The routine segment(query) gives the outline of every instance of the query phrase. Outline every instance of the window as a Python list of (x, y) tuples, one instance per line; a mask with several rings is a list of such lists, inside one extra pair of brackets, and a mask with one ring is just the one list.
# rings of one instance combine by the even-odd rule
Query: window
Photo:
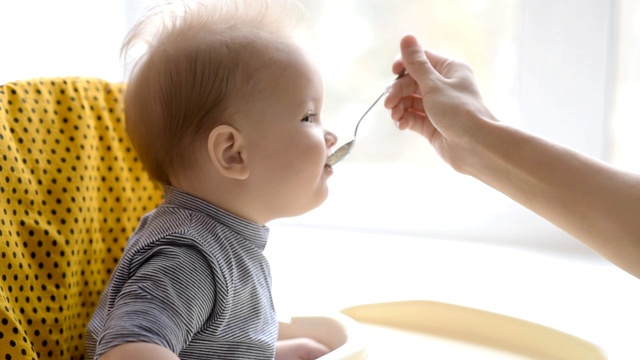
[[(429, 48), (469, 63), (473, 66), (485, 98), (501, 118), (516, 120), (518, 111), (514, 92), (516, 63), (514, 45), (515, 35), (513, 22), (517, 3), (512, 0), (484, 1), (460, 0), (444, 0), (426, 1), (402, 0), (391, 2), (383, 0), (308, 0), (303, 3), (308, 7), (313, 26), (317, 61), (323, 73), (326, 85), (324, 120), (328, 127), (338, 134), (342, 143), (350, 140), (357, 120), (395, 77), (390, 71), (392, 61), (399, 51), (399, 40), (405, 33), (413, 33)], [(379, 104), (360, 125), (358, 145), (348, 160), (348, 164), (403, 165), (422, 168), (442, 166), (441, 162), (427, 147), (423, 140), (411, 134), (396, 131), (385, 109)]]
[(612, 129), (612, 156), (611, 161), (617, 165), (635, 171), (640, 171), (640, 142), (637, 138), (640, 134), (640, 104), (637, 100), (640, 94), (640, 2), (632, 0), (621, 0), (619, 10), (619, 28), (617, 36), (618, 41), (617, 54), (617, 60), (615, 68), (614, 88), (615, 94), (610, 128)]
[[(520, 123), (517, 96), (516, 20), (519, 8), (517, 1), (438, 0), (432, 1), (309, 0), (304, 2), (310, 9), (318, 63), (325, 78), (326, 94), (323, 120), (330, 129), (338, 134), (340, 144), (350, 140), (357, 120), (393, 79), (391, 64), (399, 49), (399, 40), (406, 32), (415, 34), (425, 47), (470, 64), (473, 68), (485, 100), (498, 117), (514, 124)], [(398, 131), (383, 106), (379, 104), (360, 125), (357, 144), (348, 158), (336, 167), (331, 183), (330, 197), (322, 207), (306, 215), (282, 222), (318, 226), (327, 226), (374, 231), (413, 233), (450, 238), (474, 237), (489, 238), (495, 236), (496, 231), (485, 231), (491, 226), (503, 227), (487, 215), (511, 210), (515, 205), (486, 186), (453, 173), (424, 139), (412, 133)], [(494, 207), (496, 196), (503, 207), (486, 212), (486, 207)]]
[[(614, 86), (614, 74), (618, 33), (637, 41), (628, 27), (620, 27), (617, 20), (623, 10), (616, 1), (543, 1), (535, 0), (473, 1), (367, 1), (361, 0), (339, 1), (325, 0), (319, 5), (314, 1), (315, 26), (320, 47), (318, 60), (324, 72), (327, 85), (325, 121), (344, 141), (349, 141), (355, 121), (392, 78), (388, 68), (398, 49), (398, 40), (405, 33), (415, 33), (428, 48), (471, 64), (481, 91), (489, 107), (499, 119), (604, 160), (612, 161), (612, 149), (620, 145), (622, 140), (610, 126)], [(427, 142), (412, 133), (397, 132), (384, 109), (380, 105), (362, 124), (357, 145), (349, 158), (337, 167), (332, 182), (332, 194), (325, 205), (311, 213), (287, 222), (299, 224), (425, 235), (443, 238), (492, 241), (501, 243), (559, 247), (568, 246), (573, 251), (582, 246), (553, 226), (483, 184), (454, 173), (436, 155)], [(628, 1), (622, 7), (639, 7), (635, 2)]]
[[(640, 131), (638, 123), (640, 83), (640, 4), (633, 0), (568, 0), (559, 2), (550, 0), (300, 0), (307, 10), (313, 34), (317, 61), (325, 78), (326, 94), (323, 122), (339, 136), (341, 144), (351, 139), (356, 121), (393, 79), (390, 69), (401, 35), (414, 33), (427, 48), (471, 64), (488, 107), (502, 120), (621, 166), (640, 170), (640, 143), (635, 138)], [(343, 227), (375, 231), (407, 232), (449, 238), (477, 239), (531, 242), (566, 236), (542, 220), (478, 181), (454, 173), (435, 153), (425, 140), (412, 133), (397, 131), (383, 106), (379, 103), (361, 124), (357, 145), (348, 159), (335, 167), (329, 200), (320, 208), (296, 219), (283, 219), (282, 223), (310, 226)], [(155, 0), (96, 1), (62, 0), (54, 3), (42, 0), (5, 1), (0, 4), (0, 22), (5, 30), (0, 82), (36, 77), (76, 75), (102, 77), (112, 81), (123, 80), (118, 48), (128, 28)]]

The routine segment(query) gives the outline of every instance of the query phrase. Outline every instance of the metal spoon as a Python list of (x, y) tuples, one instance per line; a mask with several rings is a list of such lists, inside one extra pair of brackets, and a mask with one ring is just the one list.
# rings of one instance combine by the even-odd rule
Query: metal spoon
[[(362, 121), (365, 117), (370, 111), (379, 101), (386, 93), (386, 89), (373, 103), (365, 112), (362, 116), (358, 121), (355, 128), (354, 133), (353, 139), (341, 146), (328, 157), (326, 163), (331, 166), (336, 164), (341, 161), (348, 155), (355, 144), (355, 142), (359, 126)], [(399, 79), (406, 74), (405, 73), (404, 70), (395, 80)]]

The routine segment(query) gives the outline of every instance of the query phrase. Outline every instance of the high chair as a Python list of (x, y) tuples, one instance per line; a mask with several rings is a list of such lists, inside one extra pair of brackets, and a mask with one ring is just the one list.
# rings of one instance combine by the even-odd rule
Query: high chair
[(140, 164), (124, 132), (123, 106), (121, 102), (122, 86), (97, 79), (68, 78), (64, 79), (40, 79), (9, 83), (0, 87), (0, 236), (2, 277), (0, 285), (0, 357), (18, 359), (83, 359), (85, 329), (109, 277), (121, 255), (129, 235), (135, 228), (141, 216), (156, 206), (162, 199), (161, 189), (152, 183)]
[[(122, 253), (129, 235), (133, 232), (142, 216), (162, 201), (161, 188), (152, 182), (139, 161), (125, 133), (122, 97), (123, 85), (92, 78), (56, 78), (13, 82), (0, 86), (0, 313), (0, 359), (82, 359), (85, 355), (85, 330), (104, 288)], [(325, 359), (362, 359), (363, 347), (349, 340), (349, 320), (339, 315), (323, 317), (300, 317), (281, 324), (280, 337), (312, 336), (336, 350)]]

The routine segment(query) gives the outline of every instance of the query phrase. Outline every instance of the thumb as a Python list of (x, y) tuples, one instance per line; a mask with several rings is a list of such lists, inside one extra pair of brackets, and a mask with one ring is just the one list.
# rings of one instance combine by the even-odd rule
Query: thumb
[(430, 62), (421, 46), (413, 35), (407, 35), (402, 38), (400, 45), (401, 51), (402, 61), (407, 71), (411, 76), (417, 82), (421, 89), (424, 89), (425, 82), (435, 75), (439, 75)]

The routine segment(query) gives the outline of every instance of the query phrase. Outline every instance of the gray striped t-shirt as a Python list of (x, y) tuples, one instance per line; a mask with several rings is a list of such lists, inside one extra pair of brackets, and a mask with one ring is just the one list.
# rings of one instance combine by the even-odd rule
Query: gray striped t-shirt
[(88, 326), (86, 343), (88, 358), (96, 358), (117, 345), (133, 342), (155, 343), (169, 349), (183, 359), (274, 359), (278, 326), (271, 295), (271, 280), (269, 264), (263, 253), (268, 237), (268, 229), (230, 214), (202, 200), (170, 187), (165, 187), (165, 200), (159, 207), (145, 216), (130, 239)]

